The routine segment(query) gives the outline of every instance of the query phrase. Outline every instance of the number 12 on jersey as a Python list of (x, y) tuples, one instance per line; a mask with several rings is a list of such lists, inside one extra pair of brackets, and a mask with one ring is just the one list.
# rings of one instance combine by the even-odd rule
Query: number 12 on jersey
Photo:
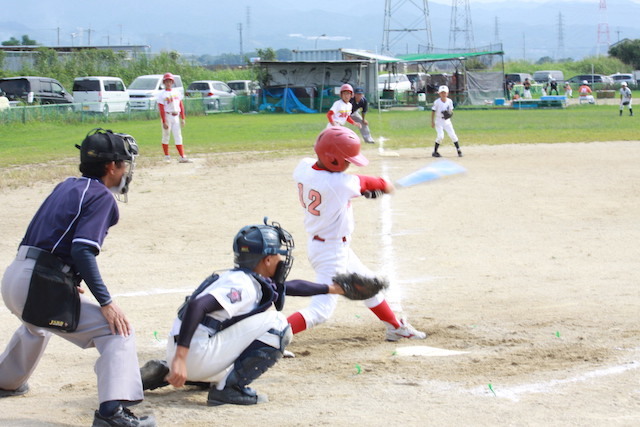
[[(310, 189), (305, 199), (305, 192), (303, 183), (298, 183), (299, 199), (302, 207), (306, 210), (312, 215), (319, 216), (321, 212), (316, 208), (321, 204), (322, 200), (321, 194), (317, 190)], [(306, 200), (310, 201), (307, 205)]]

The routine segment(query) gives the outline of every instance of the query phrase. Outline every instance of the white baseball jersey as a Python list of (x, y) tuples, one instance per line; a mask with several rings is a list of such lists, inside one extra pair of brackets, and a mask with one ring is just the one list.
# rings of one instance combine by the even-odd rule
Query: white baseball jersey
[(166, 113), (181, 113), (180, 104), (182, 100), (182, 96), (180, 92), (176, 89), (172, 88), (171, 90), (164, 90), (159, 93), (156, 98), (157, 103), (164, 105), (164, 109)]
[(340, 100), (335, 101), (330, 110), (333, 111), (333, 121), (335, 124), (344, 125), (351, 114), (352, 110), (352, 105), (349, 101), (345, 103), (342, 99), (338, 99)]
[(343, 173), (331, 172), (315, 168), (316, 159), (306, 158), (299, 163), (294, 172), (293, 177), (297, 185), (301, 204), (304, 210), (304, 226), (310, 237), (317, 236), (326, 240), (343, 238), (351, 235), (354, 228), (354, 220), (351, 199), (360, 196), (361, 187), (359, 176)]
[(627, 87), (622, 87), (620, 88), (621, 102), (630, 102), (632, 97), (632, 93), (630, 89)]
[(433, 102), (432, 111), (436, 112), (435, 113), (435, 123), (441, 122), (441, 123), (446, 121), (450, 122), (450, 119), (444, 119), (442, 115), (443, 112), (446, 111), (452, 112), (454, 108), (451, 99), (447, 98), (444, 102), (439, 98)]

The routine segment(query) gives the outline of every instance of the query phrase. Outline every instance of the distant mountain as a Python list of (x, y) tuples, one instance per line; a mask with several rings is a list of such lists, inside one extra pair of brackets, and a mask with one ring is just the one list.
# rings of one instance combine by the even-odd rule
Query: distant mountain
[[(286, 0), (253, 2), (194, 0), (166, 9), (166, 2), (139, 0), (130, 3), (136, 11), (124, 11), (116, 7), (100, 8), (99, 13), (89, 7), (74, 7), (75, 2), (59, 2), (49, 13), (42, 15), (40, 2), (28, 1), (0, 19), (0, 41), (26, 34), (40, 43), (51, 45), (92, 44), (149, 44), (152, 51), (175, 50), (187, 55), (216, 55), (227, 53), (251, 52), (258, 48), (320, 49), (351, 48), (381, 52), (384, 22), (384, 2), (376, 0), (353, 0), (346, 2), (326, 0), (315, 7), (308, 7), (305, 0)], [(542, 57), (578, 59), (598, 53), (598, 25), (604, 20), (597, 1), (587, 2), (573, 1), (479, 3), (470, 1), (474, 46), (483, 46), (502, 41), (506, 59), (523, 59), (534, 61)], [(632, 17), (640, 15), (640, 4), (632, 0), (608, 1), (606, 21), (609, 27), (609, 38), (612, 43), (622, 38), (640, 38), (640, 30)], [(449, 47), (451, 6), (433, 1), (428, 4), (433, 46), (444, 50)], [(405, 2), (393, 12), (392, 28), (415, 27), (419, 20), (417, 2)], [(396, 54), (413, 53), (426, 42), (419, 32), (394, 33), (398, 40), (391, 47)], [(600, 45), (600, 54), (607, 50)]]

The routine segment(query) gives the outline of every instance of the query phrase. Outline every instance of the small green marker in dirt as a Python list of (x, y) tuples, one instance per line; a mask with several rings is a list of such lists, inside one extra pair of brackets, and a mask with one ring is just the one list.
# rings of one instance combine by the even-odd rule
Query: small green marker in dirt
[(495, 395), (493, 396), (496, 396), (497, 398), (497, 396), (494, 390), (493, 389), (492, 385), (490, 382), (488, 385), (489, 390)]
[(160, 341), (157, 335), (158, 335), (158, 332), (156, 331), (154, 331), (153, 336), (154, 334), (154, 338), (158, 341)]
[(356, 369), (356, 374), (360, 374), (362, 370), (360, 365), (358, 364), (355, 365)]
[(560, 338), (560, 332), (558, 331), (556, 331), (556, 335), (555, 333), (556, 337)]

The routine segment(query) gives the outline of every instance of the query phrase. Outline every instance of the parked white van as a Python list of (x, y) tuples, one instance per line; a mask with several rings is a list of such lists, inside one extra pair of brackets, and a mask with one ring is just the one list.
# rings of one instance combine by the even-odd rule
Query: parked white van
[[(128, 87), (131, 109), (144, 110), (156, 108), (156, 97), (159, 92), (165, 89), (163, 82), (163, 74), (157, 74), (153, 75), (145, 75), (137, 77)], [(184, 98), (184, 88), (180, 75), (173, 75), (174, 79), (174, 83), (173, 88), (177, 89), (182, 95)]]
[(129, 96), (124, 83), (119, 77), (99, 76), (90, 76), (74, 78), (73, 89), (74, 102), (81, 105), (77, 106), (81, 111), (101, 113), (107, 115), (112, 112), (128, 112), (130, 107), (129, 101)]

